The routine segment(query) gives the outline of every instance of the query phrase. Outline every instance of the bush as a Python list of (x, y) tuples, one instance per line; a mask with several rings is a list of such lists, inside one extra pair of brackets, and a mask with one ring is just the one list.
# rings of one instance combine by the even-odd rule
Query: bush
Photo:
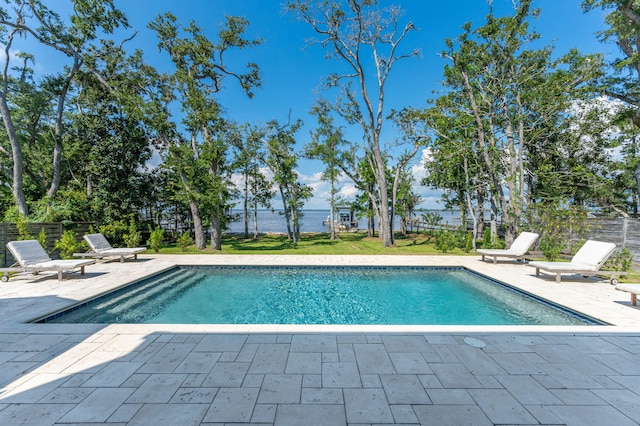
[(129, 232), (129, 227), (124, 222), (120, 221), (115, 221), (105, 225), (100, 226), (100, 233), (102, 233), (108, 241), (110, 241), (115, 247), (120, 246), (124, 243), (125, 239), (125, 235)]
[(454, 234), (450, 231), (445, 229), (440, 231), (436, 232), (435, 239), (435, 244), (436, 248), (444, 253), (448, 252), (456, 247), (456, 239)]
[(540, 240), (539, 248), (545, 256), (547, 260), (552, 261), (557, 260), (561, 252), (565, 247), (566, 243), (558, 238), (550, 236), (543, 236)]
[(75, 231), (71, 230), (65, 230), (60, 239), (55, 241), (55, 249), (59, 250), (61, 258), (66, 259), (71, 258), (73, 253), (78, 252), (82, 248), (80, 243), (78, 243), (77, 239), (77, 235)]
[(133, 248), (135, 247), (139, 247), (140, 243), (142, 239), (142, 233), (137, 228), (135, 221), (131, 219), (129, 224), (128, 231), (123, 237), (125, 243), (127, 247)]
[(177, 242), (178, 246), (180, 247), (182, 252), (186, 251), (187, 247), (194, 244), (193, 238), (191, 236), (189, 232), (184, 232), (178, 237)]
[(151, 231), (150, 237), (148, 241), (149, 246), (157, 253), (159, 252), (162, 246), (162, 242), (164, 238), (164, 229), (158, 227)]
[(36, 238), (39, 243), (40, 243), (44, 250), (48, 252), (47, 241), (47, 237), (45, 229), (43, 227)]
[(15, 223), (19, 234), (18, 240), (30, 240), (34, 238), (30, 233), (28, 225), (30, 224), (26, 216), (22, 215), (18, 215), (15, 219)]
[(612, 271), (630, 271), (632, 267), (633, 260), (633, 256), (630, 250), (625, 248), (619, 251), (616, 251), (604, 264), (602, 269)]

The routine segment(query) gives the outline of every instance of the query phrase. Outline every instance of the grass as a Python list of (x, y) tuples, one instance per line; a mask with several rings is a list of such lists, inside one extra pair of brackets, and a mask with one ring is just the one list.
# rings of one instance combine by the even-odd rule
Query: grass
[(228, 235), (223, 238), (221, 252), (208, 248), (202, 251), (197, 251), (193, 245), (183, 252), (176, 244), (169, 244), (164, 246), (159, 253), (172, 254), (216, 253), (229, 254), (284, 254), (307, 255), (325, 255), (329, 254), (340, 255), (352, 254), (367, 255), (383, 254), (388, 255), (399, 254), (404, 255), (417, 254), (423, 255), (446, 254), (461, 255), (468, 254), (457, 248), (444, 254), (436, 249), (433, 237), (412, 234), (406, 237), (396, 236), (396, 247), (390, 248), (383, 248), (379, 238), (367, 238), (365, 233), (340, 233), (337, 239), (332, 241), (327, 233), (311, 233), (301, 235), (301, 241), (295, 246), (289, 241), (285, 235), (263, 235), (258, 240), (246, 239), (237, 235)]
[[(161, 254), (280, 254), (307, 255), (348, 255), (352, 254), (367, 255), (476, 255), (472, 253), (466, 253), (460, 249), (457, 249), (444, 253), (436, 249), (433, 237), (422, 234), (411, 234), (405, 237), (396, 234), (396, 247), (390, 248), (383, 248), (379, 238), (369, 238), (363, 233), (340, 233), (337, 240), (330, 240), (328, 233), (311, 233), (301, 235), (301, 240), (295, 248), (285, 235), (262, 235), (258, 240), (246, 239), (237, 235), (227, 235), (223, 237), (222, 250), (218, 251), (208, 248), (198, 252), (193, 244), (184, 251), (175, 244), (165, 244), (160, 251)], [(618, 278), (620, 282), (640, 282), (640, 271), (630, 271), (625, 275)]]

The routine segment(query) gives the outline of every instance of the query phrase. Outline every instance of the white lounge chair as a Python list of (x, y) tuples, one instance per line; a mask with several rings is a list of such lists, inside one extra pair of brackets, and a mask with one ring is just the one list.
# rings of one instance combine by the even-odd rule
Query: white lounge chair
[(101, 259), (107, 257), (120, 257), (120, 262), (124, 262), (125, 258), (132, 256), (136, 260), (138, 254), (145, 251), (147, 247), (125, 248), (113, 248), (103, 234), (99, 233), (94, 234), (85, 234), (83, 237), (89, 246), (91, 251), (84, 253), (74, 253), (74, 256), (83, 257), (92, 257)]
[[(540, 270), (556, 274), (556, 282), (561, 282), (561, 273), (570, 273), (585, 276), (593, 276), (598, 274), (601, 267), (613, 253), (616, 246), (612, 243), (598, 241), (592, 240), (588, 240), (578, 251), (573, 257), (570, 262), (548, 262), (538, 261), (530, 262), (528, 265), (536, 268), (536, 276), (539, 276)], [(612, 272), (612, 280), (615, 273)]]
[(493, 264), (497, 263), (497, 257), (501, 257), (514, 258), (519, 260), (524, 259), (524, 256), (535, 242), (539, 236), (537, 233), (527, 232), (521, 232), (508, 249), (480, 249), (476, 251), (482, 255), (482, 261), (484, 261), (486, 257), (493, 257)]
[(624, 291), (630, 293), (631, 299), (630, 301), (632, 306), (637, 306), (637, 296), (640, 295), (640, 284), (616, 284), (616, 289), (622, 291)]
[(95, 263), (95, 260), (65, 259), (59, 259), (55, 260), (51, 259), (41, 245), (37, 240), (24, 240), (20, 241), (14, 241), (10, 242), (6, 245), (23, 272), (31, 272), (36, 273), (44, 271), (58, 271), (58, 280), (62, 280), (64, 271), (72, 271), (79, 268), (81, 275), (84, 275), (84, 270), (85, 266)]

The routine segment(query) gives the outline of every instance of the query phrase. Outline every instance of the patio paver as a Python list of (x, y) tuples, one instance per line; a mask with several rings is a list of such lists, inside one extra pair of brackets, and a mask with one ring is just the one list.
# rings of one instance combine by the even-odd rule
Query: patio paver
[(29, 320), (175, 264), (279, 264), (364, 264), (373, 260), (364, 256), (143, 256), (136, 262), (97, 263), (82, 277), (74, 275), (61, 282), (46, 276), (16, 278), (0, 285), (0, 425), (113, 424), (173, 424), (186, 425), (227, 423), (293, 425), (397, 424), (479, 425), (506, 424), (626, 425), (640, 424), (640, 309), (630, 306), (625, 294), (598, 280), (563, 279), (562, 284), (532, 276), (532, 268), (514, 262), (495, 265), (479, 262), (478, 257), (375, 256), (375, 264), (461, 265), (617, 325), (586, 327), (561, 327), (313, 326), (130, 325), (30, 324)]

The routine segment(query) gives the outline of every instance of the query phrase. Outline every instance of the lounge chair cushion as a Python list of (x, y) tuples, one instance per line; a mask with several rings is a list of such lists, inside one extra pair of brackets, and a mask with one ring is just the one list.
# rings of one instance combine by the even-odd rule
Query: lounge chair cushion
[(483, 258), (486, 256), (494, 257), (494, 264), (496, 257), (513, 257), (517, 258), (522, 257), (526, 254), (539, 236), (537, 233), (527, 232), (522, 232), (512, 243), (509, 249), (480, 249), (476, 251), (481, 254), (482, 254)]
[(100, 233), (96, 234), (87, 234), (83, 237), (88, 244), (92, 252), (83, 254), (79, 253), (73, 255), (93, 255), (93, 257), (106, 257), (113, 256), (120, 257), (122, 263), (125, 257), (133, 256), (137, 259), (137, 254), (146, 251), (146, 247), (124, 248), (113, 248), (103, 234)]
[(83, 275), (84, 271), (84, 266), (95, 263), (95, 260), (63, 259), (52, 260), (37, 240), (22, 240), (20, 241), (14, 241), (7, 243), (7, 247), (19, 265), (27, 272), (50, 271), (58, 271), (58, 279), (61, 280), (63, 271), (68, 271), (80, 268)]
[(536, 268), (536, 275), (538, 275), (540, 270), (551, 272), (556, 274), (556, 281), (560, 283), (560, 275), (562, 272), (586, 275), (593, 275), (600, 270), (602, 266), (611, 255), (615, 249), (615, 244), (611, 243), (592, 240), (588, 240), (578, 251), (573, 257), (570, 262), (546, 262), (540, 261), (530, 262), (529, 265)]

